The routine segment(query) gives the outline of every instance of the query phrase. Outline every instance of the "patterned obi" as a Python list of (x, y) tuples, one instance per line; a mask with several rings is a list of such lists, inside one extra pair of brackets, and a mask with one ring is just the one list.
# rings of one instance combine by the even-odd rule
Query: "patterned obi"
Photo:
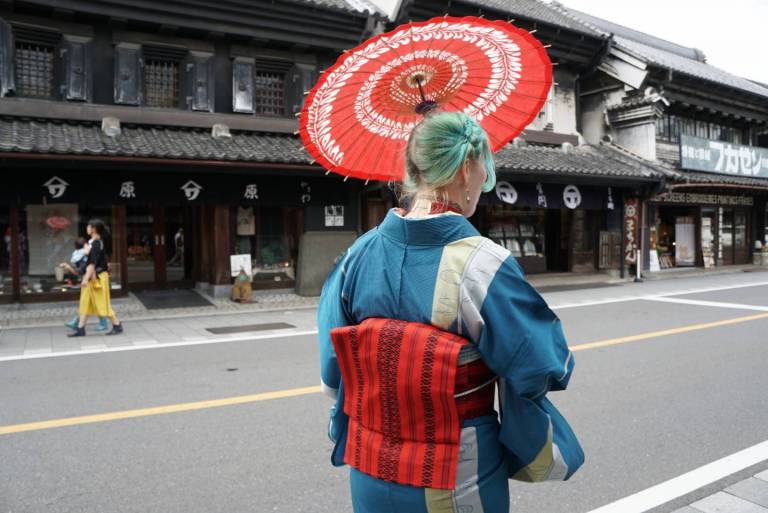
[(344, 412), (350, 417), (344, 461), (361, 472), (382, 480), (420, 487), (451, 489), (455, 488), (461, 426), (463, 420), (493, 413), (496, 376), (482, 361), (476, 347), (463, 338), (427, 325), (389, 319), (369, 318), (359, 325), (333, 329), (331, 335), (341, 372), (344, 391)]

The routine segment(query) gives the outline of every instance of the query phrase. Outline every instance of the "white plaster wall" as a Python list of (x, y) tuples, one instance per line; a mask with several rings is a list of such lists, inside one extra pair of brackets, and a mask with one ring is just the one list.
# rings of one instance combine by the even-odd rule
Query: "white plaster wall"
[[(576, 109), (575, 86), (575, 74), (564, 69), (556, 69), (553, 76), (553, 81), (559, 83), (554, 88), (554, 94), (552, 103), (554, 107), (551, 116), (554, 132), (568, 134), (576, 134)], [(551, 107), (547, 103), (528, 128), (536, 130), (544, 130), (549, 117), (547, 111)]]
[(648, 160), (656, 160), (655, 133), (655, 125), (651, 123), (641, 125), (621, 128), (613, 130), (613, 135), (616, 143)]
[(582, 134), (588, 144), (598, 144), (606, 133), (610, 133), (609, 128), (606, 124), (606, 106), (620, 103), (625, 94), (624, 90), (620, 88), (610, 91), (606, 91), (587, 95), (581, 97)]

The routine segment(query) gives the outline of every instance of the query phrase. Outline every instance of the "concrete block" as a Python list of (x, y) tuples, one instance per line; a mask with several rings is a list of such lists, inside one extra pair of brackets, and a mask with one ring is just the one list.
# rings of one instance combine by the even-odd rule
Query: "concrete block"
[(719, 492), (690, 505), (694, 508), (704, 513), (768, 513), (768, 509), (730, 494), (723, 492)]
[(749, 501), (762, 506), (768, 508), (768, 482), (755, 478), (750, 478), (736, 483), (725, 490), (726, 492), (745, 500)]
[(335, 261), (357, 238), (357, 233), (352, 231), (340, 231), (332, 232), (306, 232), (301, 238), (299, 248), (299, 257), (296, 286), (296, 293), (302, 296), (316, 296), (320, 294), (324, 282), (333, 266)]

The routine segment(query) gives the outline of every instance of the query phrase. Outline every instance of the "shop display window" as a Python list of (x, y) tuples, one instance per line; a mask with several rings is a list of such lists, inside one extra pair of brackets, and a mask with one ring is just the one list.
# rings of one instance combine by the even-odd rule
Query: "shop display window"
[(488, 237), (495, 242), (508, 250), (517, 258), (527, 257), (538, 258), (544, 258), (546, 254), (545, 242), (546, 236), (546, 211), (537, 209), (511, 208), (504, 205), (494, 205), (488, 211)]
[[(697, 265), (698, 260), (698, 252), (696, 234), (699, 216), (697, 208), (684, 206), (660, 206), (658, 212), (657, 237), (656, 248), (661, 269)], [(700, 222), (701, 243), (706, 242), (710, 249), (702, 248), (702, 254), (706, 263), (712, 263), (706, 258), (714, 258), (714, 211), (702, 213), (702, 219), (708, 219)], [(705, 236), (708, 229), (710, 236)]]
[[(79, 291), (81, 277), (77, 274), (77, 267), (73, 261), (76, 249), (76, 243), (79, 237), (87, 238), (85, 230), (88, 220), (96, 217), (102, 219), (111, 232), (111, 209), (98, 209), (63, 203), (65, 204), (28, 205), (20, 210), (19, 247), (21, 280), (20, 281), (21, 295), (32, 295)], [(119, 269), (112, 259), (112, 235), (104, 238), (110, 261), (110, 278), (113, 289), (120, 289)]]
[(301, 212), (299, 208), (241, 206), (237, 208), (235, 219), (236, 225), (235, 252), (239, 254), (250, 254), (252, 258), (253, 282), (254, 288), (292, 287), (295, 282), (296, 267), (298, 262), (298, 243), (300, 235), (303, 230)]
[(705, 267), (711, 267), (715, 265), (716, 245), (716, 210), (711, 208), (702, 209), (701, 224), (701, 241), (703, 262)]
[(764, 235), (764, 239), (763, 241), (764, 245), (768, 245), (768, 209), (766, 209), (765, 216), (765, 224)]

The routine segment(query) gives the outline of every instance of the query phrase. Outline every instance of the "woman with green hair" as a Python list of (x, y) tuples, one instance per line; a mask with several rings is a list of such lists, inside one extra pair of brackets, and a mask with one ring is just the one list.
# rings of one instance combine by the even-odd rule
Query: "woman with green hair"
[[(359, 238), (337, 263), (324, 285), (318, 313), (322, 389), (335, 398), (328, 431), (335, 444), (332, 456), (333, 465), (349, 464), (354, 513), (501, 513), (509, 510), (508, 478), (526, 481), (567, 480), (583, 462), (583, 452), (571, 429), (545, 396), (549, 390), (565, 390), (575, 363), (566, 343), (558, 318), (526, 280), (510, 252), (480, 235), (467, 219), (474, 213), (481, 194), (494, 188), (495, 174), (488, 138), (480, 125), (464, 113), (431, 113), (412, 132), (408, 141), (404, 185), (410, 208), (391, 210), (379, 226)], [(499, 413), (494, 408), (496, 383), (499, 389)]]

